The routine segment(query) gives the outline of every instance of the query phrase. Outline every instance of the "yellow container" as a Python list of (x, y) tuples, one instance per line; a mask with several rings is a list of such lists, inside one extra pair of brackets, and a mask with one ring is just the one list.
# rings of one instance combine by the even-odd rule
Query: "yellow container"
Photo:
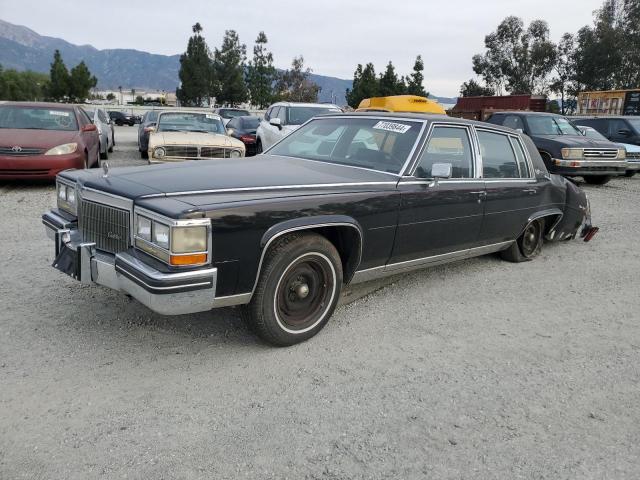
[(375, 97), (362, 100), (356, 111), (378, 111), (393, 112), (446, 114), (445, 110), (441, 105), (434, 101), (423, 97), (411, 95), (397, 95), (399, 96)]

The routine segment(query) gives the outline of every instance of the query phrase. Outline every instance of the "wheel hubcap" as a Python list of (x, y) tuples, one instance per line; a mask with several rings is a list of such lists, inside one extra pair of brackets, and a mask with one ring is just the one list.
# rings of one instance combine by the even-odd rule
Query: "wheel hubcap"
[(522, 242), (521, 246), (523, 255), (527, 257), (533, 255), (536, 251), (538, 247), (539, 241), (539, 229), (537, 223), (534, 222), (527, 227), (522, 237)]

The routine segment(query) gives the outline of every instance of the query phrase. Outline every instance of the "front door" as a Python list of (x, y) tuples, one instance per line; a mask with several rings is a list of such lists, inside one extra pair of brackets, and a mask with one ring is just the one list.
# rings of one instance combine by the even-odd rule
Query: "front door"
[[(455, 124), (438, 124), (433, 127), (427, 143), (410, 177), (403, 177), (398, 186), (401, 193), (401, 202), (396, 240), (389, 267), (394, 268), (393, 264), (429, 262), (431, 258), (475, 247), (482, 222), (484, 189), (483, 182), (476, 173), (474, 150), (472, 146), (471, 133), (467, 126)], [(452, 165), (452, 178), (435, 181), (431, 176), (432, 166), (437, 163), (447, 163)]]

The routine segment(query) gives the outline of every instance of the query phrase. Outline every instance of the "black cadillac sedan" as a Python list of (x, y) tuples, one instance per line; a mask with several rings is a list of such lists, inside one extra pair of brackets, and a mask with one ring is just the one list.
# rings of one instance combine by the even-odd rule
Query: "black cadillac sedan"
[(545, 240), (590, 239), (598, 229), (591, 226), (588, 198), (577, 186), (562, 177), (549, 174), (530, 138), (503, 127), (440, 116), (405, 114), (366, 113), (315, 117), (263, 154), (251, 158), (190, 161), (178, 164), (122, 168), (98, 172), (66, 171), (58, 175), (58, 207), (42, 217), (55, 249), (54, 267), (84, 283), (95, 283), (127, 293), (160, 314), (183, 314), (242, 304), (244, 315), (254, 331), (267, 342), (280, 346), (296, 344), (317, 334), (329, 322), (344, 285), (495, 252), (510, 262), (523, 262), (537, 257)]

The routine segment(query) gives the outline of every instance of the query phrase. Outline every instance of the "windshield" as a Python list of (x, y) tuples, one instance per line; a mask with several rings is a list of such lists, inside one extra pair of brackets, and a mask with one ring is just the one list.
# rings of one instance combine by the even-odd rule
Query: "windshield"
[(399, 174), (413, 148), (422, 126), (420, 122), (395, 120), (391, 121), (369, 118), (339, 118), (316, 119), (290, 134), (268, 151), (268, 155), (279, 155), (303, 158), (331, 163), (372, 169), (391, 173)]
[(582, 135), (566, 118), (558, 116), (552, 116), (534, 115), (526, 118), (532, 135)]
[(636, 132), (640, 132), (640, 118), (630, 118), (626, 120), (631, 124), (631, 125)]
[(260, 121), (259, 117), (249, 117), (242, 119), (242, 126), (244, 129), (253, 130), (258, 128)]
[(145, 123), (150, 122), (154, 122), (157, 120), (159, 112), (155, 111), (148, 111), (146, 114), (145, 119)]
[(301, 125), (313, 117), (316, 116), (329, 113), (342, 113), (339, 109), (334, 108), (312, 107), (305, 107), (299, 106), (297, 107), (291, 107), (288, 109), (287, 120), (287, 124), (292, 125)]
[(4, 105), (0, 107), (0, 128), (13, 129), (57, 130), (64, 131), (71, 131), (78, 130), (78, 126), (74, 112), (71, 110), (64, 110), (53, 107), (23, 107)]
[(241, 116), (249, 116), (250, 114), (247, 110), (229, 109), (222, 109), (218, 111), (220, 112), (219, 113), (223, 118), (228, 119)]
[(225, 129), (220, 119), (217, 115), (205, 113), (183, 112), (176, 112), (174, 113), (164, 113), (159, 116), (157, 128), (157, 132), (174, 132), (181, 131), (190, 132), (213, 133), (225, 134)]
[(588, 138), (596, 140), (600, 140), (607, 141), (609, 140), (604, 136), (594, 129), (589, 127), (581, 127), (580, 130), (584, 132), (584, 135)]

